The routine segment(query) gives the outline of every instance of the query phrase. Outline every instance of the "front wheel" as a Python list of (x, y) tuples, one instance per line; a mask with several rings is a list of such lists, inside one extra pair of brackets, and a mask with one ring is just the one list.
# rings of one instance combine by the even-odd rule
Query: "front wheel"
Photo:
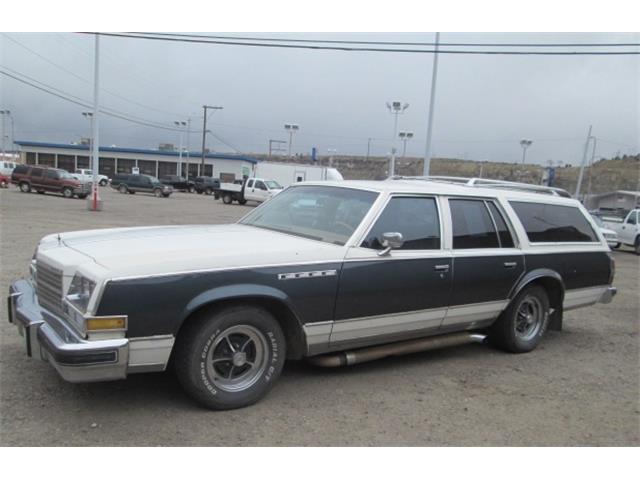
[(195, 187), (193, 186), (189, 186), (188, 188), (188, 192), (190, 193), (194, 193), (195, 191)]
[(25, 193), (29, 193), (31, 191), (31, 187), (29, 183), (25, 182), (21, 183), (20, 184), (20, 190)]
[(636, 239), (634, 246), (634, 250), (636, 254), (636, 255), (640, 255), (640, 237), (639, 235)]
[(72, 189), (68, 187), (64, 187), (62, 191), (62, 195), (66, 198), (73, 198), (74, 194)]
[(523, 353), (531, 351), (537, 347), (546, 331), (549, 320), (549, 298), (545, 289), (536, 285), (532, 285), (523, 289), (513, 300), (492, 326), (489, 333), (489, 340), (500, 348), (513, 353)]
[(189, 320), (177, 338), (175, 353), (175, 367), (178, 378), (185, 391), (198, 402), (211, 409), (222, 410), (239, 408), (251, 405), (265, 396), (272, 387), (282, 371), (286, 354), (286, 347), (284, 335), (278, 323), (270, 313), (260, 307), (232, 306), (214, 312), (206, 311)]
[(245, 205), (247, 202), (247, 200), (243, 198), (239, 200), (238, 201), (240, 205)]
[(154, 196), (158, 198), (161, 198), (163, 195), (163, 193), (161, 189), (154, 189)]
[(101, 181), (100, 179), (99, 185), (104, 187), (105, 186), (108, 184), (108, 181), (104, 179), (102, 179)]
[(88, 194), (77, 194), (78, 198), (82, 200), (87, 198)]
[(211, 195), (212, 191), (212, 189), (210, 188), (206, 188), (204, 191), (205, 194), (207, 195)]
[(126, 194), (128, 192), (128, 188), (124, 184), (120, 184), (118, 188), (119, 193), (124, 194)]
[(233, 200), (231, 195), (229, 194), (224, 194), (222, 198), (224, 204), (231, 204)]

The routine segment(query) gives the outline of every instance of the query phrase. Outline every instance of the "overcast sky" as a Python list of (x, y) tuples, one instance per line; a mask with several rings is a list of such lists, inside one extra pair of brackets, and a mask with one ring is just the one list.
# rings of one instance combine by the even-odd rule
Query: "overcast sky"
[[(203, 104), (225, 106), (210, 117), (209, 126), (218, 136), (243, 153), (266, 152), (269, 139), (287, 140), (283, 124), (298, 123), (301, 131), (294, 137), (293, 151), (307, 153), (315, 145), (321, 155), (334, 148), (338, 154), (366, 154), (367, 138), (372, 138), (372, 154), (383, 155), (390, 151), (394, 122), (384, 103), (394, 99), (411, 104), (400, 118), (400, 129), (414, 132), (415, 137), (407, 146), (408, 155), (423, 156), (425, 147), (427, 112), (433, 55), (427, 54), (322, 51), (188, 44), (129, 39), (103, 38), (101, 42), (102, 105), (155, 122), (192, 119), (191, 151), (200, 150)], [(578, 164), (589, 124), (598, 140), (596, 157), (639, 152), (640, 56), (524, 56), (440, 55), (433, 140), (434, 156), (503, 161), (520, 161), (522, 153), (519, 140), (526, 137), (534, 142), (527, 152), (527, 161), (545, 164), (549, 161)], [(80, 34), (8, 34), (0, 36), (0, 65), (91, 102), (93, 94), (93, 37)], [(80, 113), (86, 109), (0, 75), (0, 107), (13, 111), (16, 139), (69, 143), (89, 134), (89, 123)], [(102, 116), (100, 145), (156, 148), (159, 143), (179, 143), (179, 134)], [(443, 33), (442, 42), (640, 42), (640, 36), (627, 34), (484, 34)], [(279, 37), (433, 42), (433, 33), (406, 34), (272, 34)], [(229, 147), (210, 137), (206, 146), (217, 151), (232, 151)]]

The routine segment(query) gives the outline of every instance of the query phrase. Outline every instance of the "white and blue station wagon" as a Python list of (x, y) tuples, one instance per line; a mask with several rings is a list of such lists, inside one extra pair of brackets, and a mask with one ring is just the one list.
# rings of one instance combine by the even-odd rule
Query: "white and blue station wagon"
[(48, 235), (38, 244), (31, 266), (31, 278), (12, 283), (9, 295), (9, 318), (25, 337), (27, 354), (46, 360), (68, 381), (81, 382), (123, 379), (131, 373), (161, 371), (172, 365), (187, 393), (208, 408), (225, 409), (247, 406), (263, 397), (278, 379), (286, 359), (304, 359), (321, 366), (347, 365), (388, 356), (471, 342), (487, 342), (509, 352), (520, 353), (535, 349), (547, 329), (561, 330), (563, 311), (612, 300), (614, 263), (605, 239), (580, 203), (555, 190), (518, 184), (427, 178), (362, 181), (302, 183), (291, 186), (234, 224), (106, 229)]

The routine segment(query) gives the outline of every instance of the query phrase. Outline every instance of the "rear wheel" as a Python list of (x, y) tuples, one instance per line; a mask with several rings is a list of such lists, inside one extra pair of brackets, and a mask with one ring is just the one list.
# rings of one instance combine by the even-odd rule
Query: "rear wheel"
[(37, 193), (40, 194), (45, 194), (45, 191), (43, 190), (37, 190)]
[(523, 289), (512, 301), (491, 328), (489, 338), (496, 346), (510, 352), (517, 353), (524, 353), (535, 349), (540, 342), (547, 328), (549, 320), (549, 298), (545, 289), (536, 285), (532, 285)]
[(233, 200), (231, 195), (229, 194), (224, 194), (222, 198), (224, 204), (231, 204)]
[(279, 325), (273, 316), (261, 308), (244, 306), (235, 306), (216, 311), (206, 311), (190, 320), (177, 337), (175, 355), (175, 366), (178, 379), (187, 393), (198, 402), (209, 408), (221, 410), (239, 408), (253, 404), (266, 395), (280, 375), (284, 364), (286, 352), (285, 338)]
[(120, 184), (118, 188), (119, 193), (124, 194), (128, 193), (128, 189), (125, 184)]
[(62, 190), (62, 195), (66, 198), (73, 198), (74, 194), (72, 189), (68, 187), (64, 187)]
[(106, 186), (108, 182), (106, 179), (102, 179), (101, 181), (100, 179), (99, 185), (102, 186)]
[(210, 188), (206, 188), (204, 191), (205, 194), (207, 195), (211, 195), (212, 191), (212, 189)]
[(243, 198), (239, 200), (238, 201), (240, 205), (245, 205), (247, 202), (247, 200)]
[(640, 236), (639, 236), (637, 237), (636, 238), (634, 248), (636, 254), (639, 255), (640, 255)]
[(21, 182), (19, 188), (20, 186), (20, 190), (25, 193), (29, 193), (31, 191), (31, 187), (29, 183), (25, 182)]
[(190, 193), (194, 193), (195, 191), (195, 187), (193, 186), (189, 186), (188, 188), (188, 192)]
[(78, 196), (77, 194), (78, 198), (82, 200), (82, 199), (86, 199), (88, 195), (89, 194), (78, 194)]

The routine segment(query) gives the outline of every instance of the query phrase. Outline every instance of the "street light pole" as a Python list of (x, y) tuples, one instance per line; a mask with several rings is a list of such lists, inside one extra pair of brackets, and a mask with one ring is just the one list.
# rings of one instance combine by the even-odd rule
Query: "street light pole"
[(533, 140), (523, 139), (520, 142), (520, 144), (523, 150), (522, 164), (524, 165), (525, 164), (526, 152), (528, 147), (531, 146)]
[(327, 151), (329, 155), (328, 166), (331, 167), (333, 166), (333, 158), (334, 154), (338, 151), (334, 148), (328, 148)]
[(395, 163), (397, 150), (396, 147), (396, 143), (398, 135), (398, 115), (403, 113), (409, 107), (409, 103), (404, 103), (397, 101), (390, 102), (392, 103), (387, 102), (386, 105), (390, 112), (390, 113), (394, 115), (394, 126), (393, 139), (389, 169), (389, 177), (394, 176), (395, 172)]
[(430, 170), (430, 165), (432, 153), (432, 136), (433, 122), (435, 103), (436, 89), (438, 66), (438, 54), (440, 33), (436, 31), (434, 53), (432, 75), (430, 100), (428, 118), (427, 134), (425, 151), (425, 155), (423, 167), (423, 176), (429, 176)]
[[(93, 134), (93, 113), (91, 112), (82, 112), (82, 115), (89, 120), (90, 127), (89, 144), (89, 152), (92, 152), (92, 138), (91, 138)], [(77, 169), (77, 164), (76, 167)]]
[(203, 121), (202, 142), (201, 165), (200, 171), (200, 175), (204, 175), (205, 155), (206, 132), (207, 130), (206, 126), (207, 122), (207, 109), (216, 110), (221, 110), (224, 108), (221, 106), (213, 106), (203, 105), (204, 114), (203, 115)]
[(406, 153), (407, 141), (413, 138), (413, 132), (408, 132), (403, 131), (399, 132), (399, 137), (402, 139), (403, 143), (403, 151), (402, 156), (401, 158), (405, 159)]
[(99, 199), (98, 186), (99, 152), (99, 50), (100, 38), (99, 34), (95, 34), (94, 70), (94, 102), (92, 116), (92, 169), (93, 173), (92, 198), (89, 205), (89, 210), (96, 211), (102, 210), (102, 201)]
[(293, 134), (299, 130), (299, 125), (297, 124), (285, 124), (284, 127), (287, 132), (288, 130), (289, 136), (288, 157), (291, 158), (292, 154), (292, 142)]
[(593, 138), (591, 134), (592, 130), (592, 126), (590, 125), (588, 132), (587, 138), (584, 146), (583, 155), (582, 161), (577, 184), (575, 194), (574, 193), (575, 198), (579, 200), (579, 196), (582, 183), (583, 179), (584, 171), (588, 150), (589, 142)]
[(179, 158), (177, 170), (177, 175), (182, 177), (182, 171), (181, 173), (182, 165), (183, 142), (183, 136), (185, 127), (187, 126), (187, 122), (181, 121), (174, 121), (174, 124), (180, 129), (179, 144)]
[(9, 110), (0, 110), (0, 114), (2, 117), (1, 123), (2, 123), (1, 141), (2, 145), (1, 150), (2, 156), (3, 161), (5, 157), (6, 148), (5, 147), (5, 135), (6, 131), (5, 126), (5, 116), (9, 116), (10, 112)]

